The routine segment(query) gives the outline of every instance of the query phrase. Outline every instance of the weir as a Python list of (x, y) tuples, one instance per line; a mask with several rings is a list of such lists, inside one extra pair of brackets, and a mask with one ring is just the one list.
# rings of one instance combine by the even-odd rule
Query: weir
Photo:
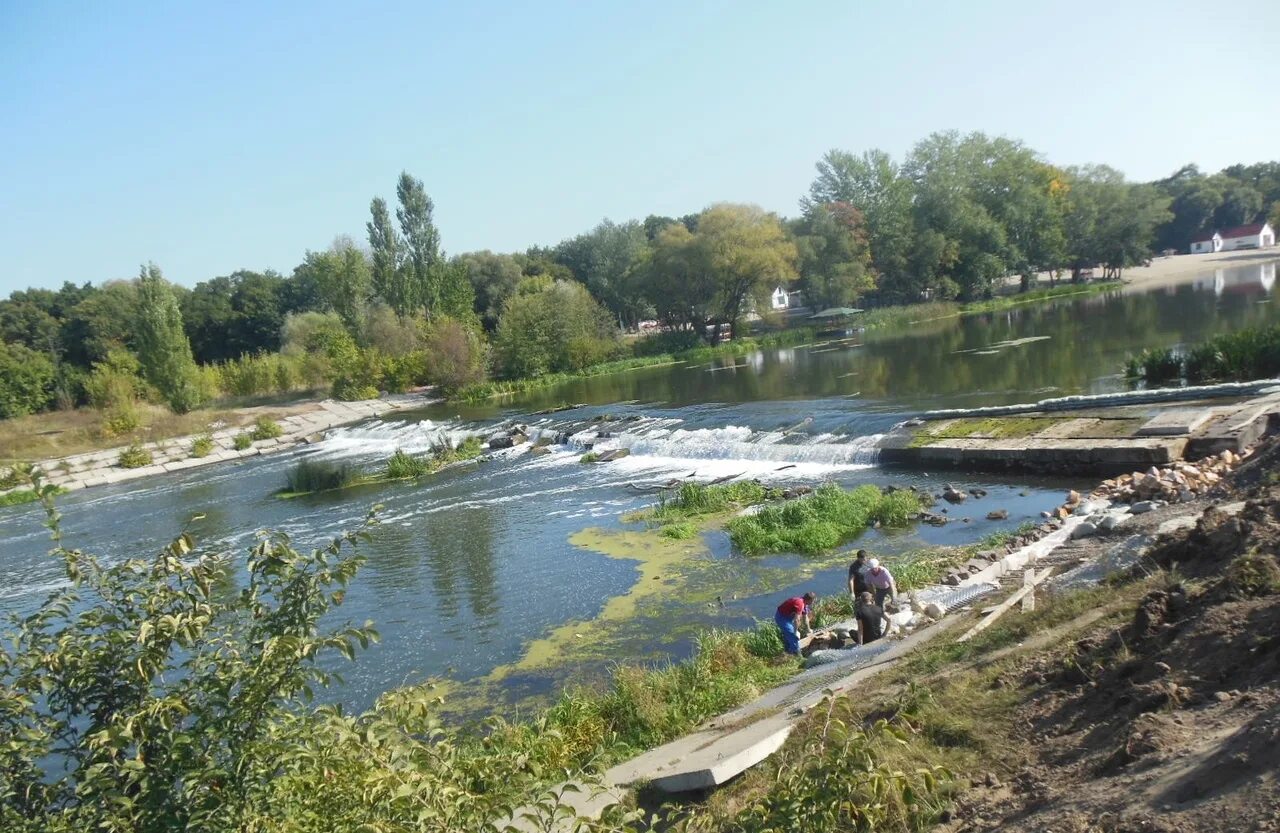
[(1184, 459), (1196, 459), (1226, 450), (1238, 453), (1258, 440), (1280, 416), (1280, 379), (1256, 383), (1145, 391), (1094, 397), (1072, 397), (1019, 406), (930, 412), (896, 426), (883, 438), (878, 461), (883, 465), (915, 468), (1107, 475), (1151, 468)]

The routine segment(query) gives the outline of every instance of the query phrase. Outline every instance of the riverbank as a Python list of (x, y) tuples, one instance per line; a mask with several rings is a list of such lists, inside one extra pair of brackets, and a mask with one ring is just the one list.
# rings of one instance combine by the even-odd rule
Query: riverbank
[[(361, 422), (401, 408), (418, 407), (430, 402), (424, 396), (406, 394), (365, 401), (341, 402), (330, 400), (293, 404), (279, 420), (264, 416), (262, 407), (236, 410), (238, 425), (217, 427), (197, 433), (35, 461), (30, 468), (39, 472), (43, 482), (67, 491), (125, 482), (270, 453), (317, 440), (324, 431), (339, 426)], [(0, 494), (17, 494), (30, 488), (19, 482)], [(268, 413), (280, 413), (280, 409), (267, 409)]]
[[(1266, 775), (1274, 752), (1266, 719), (1280, 699), (1275, 663), (1258, 667), (1258, 643), (1280, 613), (1280, 568), (1273, 553), (1280, 538), (1280, 445), (1271, 440), (1208, 496), (1192, 505), (1169, 505), (1131, 517), (1122, 533), (1057, 534), (1038, 543), (1050, 547), (1028, 555), (1047, 598), (1033, 614), (1012, 615), (979, 633), (972, 616), (928, 627), (838, 675), (791, 683), (700, 727), (698, 732), (618, 766), (563, 800), (567, 807), (593, 819), (605, 803), (637, 801), (645, 816), (656, 812), (671, 830), (774, 830), (826, 818), (838, 827), (900, 831), (924, 829), (940, 821), (953, 831), (1046, 829), (1103, 812), (1140, 816), (1157, 811), (1181, 813), (1179, 830), (1216, 830), (1222, 817), (1243, 821), (1245, 830), (1272, 813), (1276, 783)], [(1225, 778), (1215, 772), (1215, 758), (1244, 753), (1257, 763), (1234, 768)], [(780, 767), (730, 779), (779, 751)], [(688, 803), (669, 794), (719, 786), (727, 785)], [(1201, 725), (1206, 702), (1215, 731), (1208, 735), (1179, 728)], [(1028, 590), (1018, 581), (1006, 603), (983, 611), (1005, 611)], [(1137, 770), (1146, 786), (1136, 807), (1131, 796)], [(1167, 775), (1153, 782), (1146, 771), (1154, 767)], [(632, 797), (625, 786), (651, 784)]]

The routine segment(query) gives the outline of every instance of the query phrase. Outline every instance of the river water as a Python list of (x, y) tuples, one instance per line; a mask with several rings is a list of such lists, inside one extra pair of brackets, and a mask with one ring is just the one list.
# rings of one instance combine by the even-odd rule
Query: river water
[[(243, 553), (263, 527), (288, 531), (301, 546), (319, 543), (357, 525), (374, 503), (384, 506), (363, 568), (339, 613), (343, 619), (375, 621), (383, 640), (342, 671), (346, 682), (330, 696), (361, 708), (386, 689), (439, 676), (466, 683), (518, 662), (533, 643), (566, 623), (588, 621), (637, 582), (637, 563), (571, 544), (569, 537), (589, 527), (621, 528), (621, 514), (653, 504), (653, 495), (635, 489), (673, 479), (755, 477), (775, 483), (898, 483), (940, 488), (940, 477), (882, 470), (874, 464), (877, 436), (920, 409), (1004, 404), (1070, 394), (1123, 390), (1124, 358), (1145, 348), (1194, 342), (1219, 332), (1280, 320), (1273, 263), (1211, 272), (1199, 280), (1155, 292), (1095, 295), (987, 314), (917, 323), (908, 334), (876, 333), (695, 365), (678, 364), (577, 381), (512, 400), (480, 407), (441, 405), (331, 432), (321, 444), (228, 465), (71, 494), (61, 500), (67, 542), (111, 559), (153, 552), (187, 524), (204, 549)], [(651, 594), (629, 622), (615, 623), (605, 637), (583, 626), (581, 657), (570, 646), (553, 665), (508, 675), (487, 690), (494, 709), (600, 673), (610, 660), (683, 656), (698, 627), (741, 627), (769, 614), (781, 595), (805, 586), (829, 593), (839, 590), (843, 568), (833, 559), (745, 558), (733, 552), (723, 533), (710, 533), (693, 581), (665, 580), (672, 592)], [(441, 439), (493, 433), (518, 422), (538, 433), (572, 435), (545, 456), (530, 456), (526, 446), (423, 480), (285, 501), (274, 497), (290, 467), (303, 455), (375, 465), (398, 448), (424, 452)], [(855, 543), (887, 556), (923, 545), (964, 543), (1033, 518), (1059, 501), (1062, 489), (1083, 484), (1033, 477), (947, 475), (957, 486), (989, 489), (989, 497), (962, 508), (971, 521), (867, 535)], [(0, 612), (29, 613), (61, 580), (37, 506), (0, 508)], [(609, 464), (579, 464), (586, 443), (626, 448), (631, 456)], [(994, 507), (1009, 510), (1007, 522), (983, 520)], [(583, 407), (545, 415), (535, 412), (568, 403)]]

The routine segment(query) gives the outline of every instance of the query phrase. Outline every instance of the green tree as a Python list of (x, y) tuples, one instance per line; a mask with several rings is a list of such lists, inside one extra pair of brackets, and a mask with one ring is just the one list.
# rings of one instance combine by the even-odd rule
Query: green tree
[(1263, 211), (1263, 194), (1248, 184), (1234, 183), (1225, 190), (1222, 202), (1214, 214), (1215, 225), (1221, 228), (1243, 225), (1254, 222)]
[(668, 225), (655, 239), (650, 256), (639, 265), (648, 296), (660, 319), (669, 326), (693, 331), (713, 342), (718, 340), (721, 323), (733, 327), (753, 303), (759, 309), (767, 309), (768, 297), (774, 287), (794, 280), (797, 250), (776, 216), (750, 205), (720, 204), (711, 206), (700, 215), (694, 233), (684, 223)]
[(486, 329), (491, 331), (496, 328), (503, 306), (524, 276), (520, 261), (516, 256), (494, 253), (486, 250), (456, 256), (452, 262), (466, 270), (467, 277), (473, 288), (475, 299), (474, 308)]
[(399, 266), (406, 274), (420, 305), (431, 315), (440, 302), (442, 285), (440, 236), (433, 219), (434, 206), (421, 181), (402, 171), (397, 186), (398, 207), (396, 215), (400, 225), (404, 256)]
[(1149, 257), (1158, 227), (1172, 219), (1168, 199), (1156, 186), (1128, 184), (1120, 172), (1106, 166), (1094, 165), (1069, 170), (1071, 181), (1065, 219), (1068, 259), (1076, 278), (1083, 268), (1102, 265), (1106, 273), (1118, 277), (1123, 269)]
[(428, 379), (446, 394), (451, 394), (468, 386), (485, 380), (486, 353), (485, 342), (476, 329), (455, 319), (441, 316), (428, 323), (424, 342)]
[(138, 288), (135, 281), (109, 281), (77, 303), (68, 313), (62, 329), (62, 340), (67, 360), (81, 367), (88, 368), (94, 362), (104, 359), (113, 348), (124, 346), (135, 347), (136, 323), (139, 305)]
[(1272, 203), (1268, 214), (1267, 221), (1274, 230), (1280, 231), (1280, 199)]
[(372, 275), (369, 261), (349, 237), (339, 236), (326, 252), (307, 251), (304, 261), (294, 272), (308, 272), (308, 278), (314, 281), (326, 308), (334, 311), (352, 333), (357, 333), (372, 290)]
[(818, 174), (801, 204), (806, 214), (819, 206), (840, 202), (856, 207), (864, 216), (875, 271), (879, 274), (879, 294), (887, 301), (908, 302), (920, 300), (922, 293), (930, 288), (911, 263), (915, 233), (912, 211), (912, 187), (900, 169), (885, 151), (874, 150), (858, 155), (839, 150), (830, 150), (817, 164)]
[(555, 249), (556, 260), (569, 268), (576, 279), (585, 285), (595, 298), (611, 311), (622, 327), (634, 327), (651, 309), (645, 301), (634, 266), (642, 261), (647, 252), (648, 240), (644, 226), (636, 220), (618, 224), (606, 218), (589, 232), (562, 242)]
[(498, 364), (505, 376), (514, 378), (535, 377), (549, 373), (576, 370), (614, 357), (620, 346), (619, 336), (609, 314), (580, 283), (560, 280), (549, 283), (544, 279), (534, 278), (523, 283), (506, 303), (495, 335), (494, 350)]
[(371, 220), (367, 225), (371, 254), (371, 278), (374, 291), (401, 317), (407, 317), (417, 308), (419, 300), (409, 276), (401, 267), (403, 245), (392, 223), (386, 203), (381, 197), (375, 197), (371, 204)]
[(793, 224), (798, 255), (799, 271), (807, 304), (817, 309), (835, 306), (851, 306), (862, 295), (876, 287), (864, 217), (858, 209), (845, 202), (812, 207), (807, 216)]
[(138, 283), (137, 352), (145, 377), (159, 392), (174, 412), (184, 413), (199, 405), (199, 388), (190, 345), (183, 329), (182, 317), (172, 289), (153, 263), (142, 267)]
[(20, 344), (9, 344), (0, 339), (0, 420), (17, 417), (46, 410), (53, 401), (56, 381), (56, 366), (46, 353), (30, 349)]

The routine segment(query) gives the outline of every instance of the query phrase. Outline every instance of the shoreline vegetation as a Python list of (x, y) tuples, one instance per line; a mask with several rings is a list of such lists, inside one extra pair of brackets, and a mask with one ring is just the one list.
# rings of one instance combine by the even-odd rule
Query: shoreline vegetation
[[(108, 567), (76, 551), (61, 549), (74, 583), (85, 591), (85, 613), (60, 613), (56, 599), (50, 617), (30, 619), (24, 644), (43, 644), (43, 628), (59, 634), (55, 650), (77, 651), (82, 641), (96, 641), (96, 622), (108, 615), (139, 649), (119, 652), (103, 645), (101, 662), (121, 666), (107, 677), (140, 682), (137, 701), (112, 711), (111, 723), (128, 721), (129, 730), (109, 742), (122, 753), (139, 737), (156, 746), (141, 770), (120, 762), (95, 771), (94, 795), (133, 795), (142, 788), (145, 801), (185, 818), (206, 804), (204, 780), (218, 778), (217, 807), (239, 800), (238, 811), (258, 813), (272, 809), (321, 816), (336, 829), (370, 818), (405, 819), (401, 802), (457, 820), (431, 797), (453, 794), (484, 795), (470, 810), (476, 822), (491, 822), (501, 809), (527, 805), (569, 773), (592, 773), (691, 731), (704, 721), (754, 699), (799, 672), (801, 663), (785, 655), (771, 621), (743, 631), (712, 629), (697, 635), (693, 655), (680, 662), (616, 665), (602, 686), (568, 686), (550, 706), (520, 719), (493, 717), (476, 727), (450, 728), (439, 722), (440, 692), (450, 687), (427, 684), (387, 690), (370, 711), (353, 715), (309, 705), (300, 692), (328, 680), (316, 663), (323, 654), (347, 654), (377, 638), (370, 624), (327, 633), (319, 628), (320, 615), (343, 600), (339, 587), (354, 577), (362, 559), (350, 549), (363, 534), (349, 535), (309, 557), (293, 551), (286, 537), (270, 537), (254, 549), (246, 569), (252, 587), (245, 594), (218, 595), (214, 589), (225, 565), (213, 556), (189, 557), (196, 543), (183, 534), (151, 563), (139, 559)], [(176, 671), (204, 644), (266, 646), (287, 639), (297, 650), (264, 653), (258, 661), (270, 664), (279, 683), (266, 697), (205, 703), (186, 689), (204, 690), (244, 673), (238, 650), (202, 656), (195, 679)], [(660, 501), (654, 511), (667, 523), (718, 517), (766, 495), (756, 483), (687, 490), (680, 501)], [(247, 720), (269, 734), (268, 747), (219, 739), (231, 771), (252, 775), (229, 783), (218, 759), (188, 760), (175, 754), (189, 731), (221, 739), (220, 728)], [(989, 542), (956, 549), (940, 548), (911, 556), (899, 582), (903, 591), (942, 573)], [(74, 782), (60, 778), (41, 783), (28, 817), (69, 823), (64, 804), (56, 798)], [(849, 615), (850, 602), (843, 594), (831, 594), (817, 605), (819, 620)], [(59, 682), (90, 707), (95, 699), (92, 679), (71, 674)], [(201, 704), (185, 721), (170, 720), (166, 705), (172, 699)], [(40, 490), (55, 536), (59, 535), (53, 493)], [(192, 633), (164, 631), (190, 618)], [(33, 735), (14, 755), (41, 748)], [(149, 603), (119, 606), (116, 599), (150, 599)], [(264, 830), (281, 829), (269, 818), (258, 818)], [(4, 821), (17, 820), (8, 807), (0, 807)], [(169, 578), (156, 584), (157, 569)], [(129, 761), (124, 753), (107, 760)]]
[(477, 459), (484, 454), (484, 446), (479, 436), (469, 436), (455, 446), (447, 442), (438, 444), (426, 455), (412, 455), (399, 448), (384, 462), (380, 471), (362, 472), (352, 464), (339, 461), (301, 459), (286, 475), (286, 485), (274, 494), (278, 499), (290, 499), (360, 487), (412, 480), (437, 473), (448, 466)]
[[(491, 380), (466, 387), (449, 396), (449, 400), (475, 404), (499, 397), (512, 396), (577, 380), (635, 370), (743, 356), (763, 349), (813, 344), (828, 338), (821, 334), (827, 329), (812, 324), (739, 338), (716, 345), (700, 345), (686, 349), (623, 358), (588, 366), (580, 370), (524, 378)], [(1066, 283), (1013, 295), (1000, 295), (988, 300), (965, 303), (944, 301), (882, 307), (862, 311), (849, 317), (848, 329), (872, 333), (953, 317), (997, 312), (1029, 304), (1118, 290), (1124, 285), (1120, 279), (1085, 283)], [(643, 337), (632, 343), (637, 353), (646, 353), (650, 344), (658, 344), (673, 334)]]
[(1128, 360), (1125, 370), (1127, 378), (1153, 386), (1179, 382), (1191, 385), (1236, 381), (1246, 381), (1280, 376), (1280, 324), (1267, 327), (1248, 328), (1216, 336), (1198, 344), (1180, 348), (1150, 349)]

